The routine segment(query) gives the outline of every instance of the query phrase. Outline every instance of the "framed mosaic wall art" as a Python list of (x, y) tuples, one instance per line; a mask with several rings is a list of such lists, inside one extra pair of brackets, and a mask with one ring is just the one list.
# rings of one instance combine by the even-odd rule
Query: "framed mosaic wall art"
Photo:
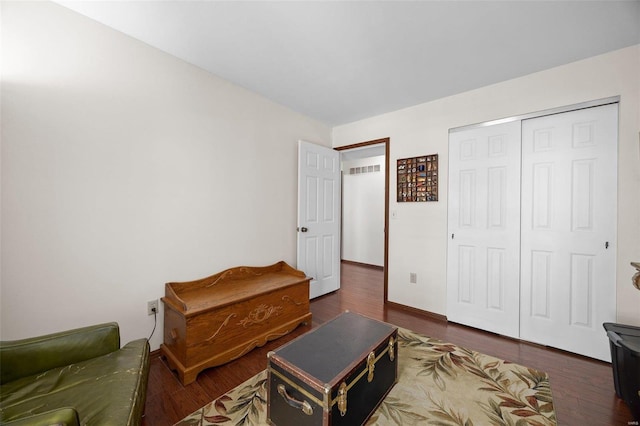
[(400, 159), (397, 160), (397, 202), (417, 202), (438, 201), (438, 154), (432, 154), (423, 156)]

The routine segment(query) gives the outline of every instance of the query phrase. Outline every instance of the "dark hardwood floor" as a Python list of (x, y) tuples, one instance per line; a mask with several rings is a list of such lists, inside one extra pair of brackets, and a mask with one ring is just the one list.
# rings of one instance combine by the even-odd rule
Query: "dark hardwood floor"
[(239, 359), (225, 365), (206, 370), (199, 375), (197, 381), (183, 387), (160, 356), (152, 356), (145, 416), (143, 424), (147, 426), (171, 425), (266, 368), (266, 353), (346, 310), (356, 312), (487, 354), (547, 372), (550, 377), (558, 425), (619, 425), (624, 426), (635, 424), (628, 407), (615, 395), (611, 365), (603, 362), (532, 344), (527, 343), (440, 320), (394, 306), (384, 306), (383, 301), (383, 274), (380, 268), (342, 263), (342, 288), (337, 292), (315, 299), (311, 303), (313, 324), (300, 327), (290, 334), (256, 349)]

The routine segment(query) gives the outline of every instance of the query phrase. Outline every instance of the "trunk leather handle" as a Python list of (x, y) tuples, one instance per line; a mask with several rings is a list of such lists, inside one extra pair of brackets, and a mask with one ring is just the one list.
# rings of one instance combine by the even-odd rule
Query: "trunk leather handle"
[(283, 398), (287, 404), (295, 408), (302, 410), (303, 413), (310, 416), (313, 414), (313, 409), (311, 405), (308, 401), (301, 401), (294, 398), (288, 394), (284, 385), (280, 383), (277, 387), (278, 392)]

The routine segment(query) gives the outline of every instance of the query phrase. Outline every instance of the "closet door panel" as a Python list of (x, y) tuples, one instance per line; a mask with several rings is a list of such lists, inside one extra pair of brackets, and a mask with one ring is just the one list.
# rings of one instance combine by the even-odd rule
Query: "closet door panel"
[(449, 235), (447, 275), (447, 316), (449, 320), (517, 338), (519, 331), (519, 266), (520, 140), (520, 121), (450, 133), (449, 144), (449, 210), (448, 225)]
[(611, 360), (608, 339), (602, 329), (602, 322), (615, 321), (615, 264), (617, 165), (617, 104), (613, 104), (527, 120), (522, 122), (522, 208), (521, 305), (520, 338), (604, 360)]

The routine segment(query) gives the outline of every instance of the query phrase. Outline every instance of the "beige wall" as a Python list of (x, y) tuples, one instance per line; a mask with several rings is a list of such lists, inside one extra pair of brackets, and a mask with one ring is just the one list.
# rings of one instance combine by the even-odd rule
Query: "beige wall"
[[(163, 296), (165, 281), (196, 279), (238, 264), (263, 265), (282, 259), (295, 265), (296, 183), (297, 139), (338, 146), (390, 136), (392, 165), (399, 158), (439, 152), (442, 171), (439, 203), (397, 204), (392, 194), (391, 209), (398, 216), (390, 221), (390, 300), (445, 315), (447, 129), (464, 125), (616, 95), (621, 95), (620, 112), (618, 279), (618, 321), (640, 325), (640, 293), (630, 285), (631, 260), (640, 260), (640, 216), (637, 209), (640, 184), (639, 136), (640, 122), (640, 46), (634, 47), (333, 129), (289, 110), (55, 4), (35, 2), (2, 2), (1, 173), (0, 339), (13, 339), (103, 321), (119, 321), (124, 341), (150, 334), (154, 320), (146, 315), (146, 301)], [(157, 348), (163, 337), (161, 316), (151, 347)], [(418, 284), (409, 284), (409, 271), (418, 273)]]
[[(2, 2), (2, 176), (1, 339), (12, 339), (104, 321), (119, 321), (124, 341), (150, 335), (154, 319), (146, 314), (146, 302), (164, 295), (164, 282), (197, 279), (236, 265), (264, 265), (283, 260), (296, 265), (296, 191), (298, 138), (330, 146), (330, 128), (285, 108), (51, 2)], [(156, 350), (162, 340), (162, 317), (150, 345)]]
[[(397, 217), (390, 219), (389, 234), (389, 300), (424, 310), (446, 315), (447, 184), (448, 144), (448, 130), (456, 127), (614, 96), (620, 95), (618, 191), (618, 216), (617, 313), (619, 322), (640, 325), (640, 292), (631, 285), (630, 279), (634, 271), (628, 263), (640, 260), (640, 214), (637, 206), (640, 195), (640, 45), (635, 46), (428, 103), (333, 128), (333, 146), (337, 147), (390, 136), (390, 162), (393, 166), (398, 158), (438, 153), (440, 165), (440, 200), (436, 203), (395, 203), (396, 175), (391, 172), (390, 181), (391, 192), (390, 209)], [(418, 272), (418, 284), (409, 284), (409, 272)]]

